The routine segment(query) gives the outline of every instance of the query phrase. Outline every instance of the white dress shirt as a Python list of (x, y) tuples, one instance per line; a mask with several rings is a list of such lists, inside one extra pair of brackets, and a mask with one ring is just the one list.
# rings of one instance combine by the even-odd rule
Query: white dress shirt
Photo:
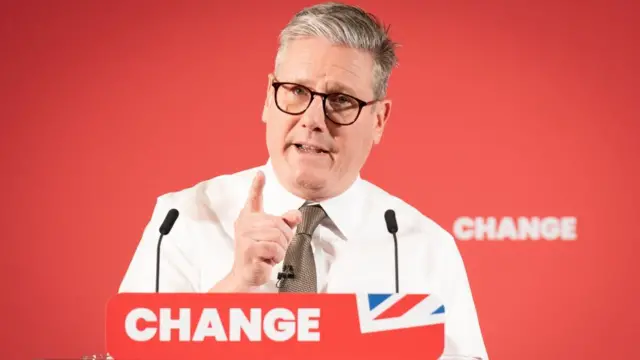
[[(384, 214), (387, 209), (395, 210), (398, 225), (399, 287), (401, 293), (427, 293), (437, 295), (446, 306), (445, 354), (473, 356), (488, 359), (464, 265), (453, 237), (445, 230), (411, 206), (358, 176), (354, 184), (341, 195), (319, 203), (328, 215), (313, 234), (312, 245), (316, 264), (319, 293), (395, 293), (394, 242), (386, 227)], [(250, 185), (258, 169), (264, 172), (266, 181), (263, 193), (264, 212), (278, 216), (289, 210), (300, 208), (306, 201), (293, 195), (280, 185), (269, 160), (266, 165), (232, 174), (219, 176), (184, 190), (163, 195), (158, 198), (156, 206), (120, 287), (119, 292), (155, 292), (155, 269), (158, 229), (169, 209), (174, 208), (180, 210), (180, 215), (169, 235), (164, 238), (161, 247), (161, 272), (159, 288), (161, 292), (206, 292), (230, 272), (234, 257), (234, 222), (247, 199)], [(254, 290), (260, 292), (276, 292), (277, 273), (281, 270), (281, 263), (274, 266), (270, 282)]]

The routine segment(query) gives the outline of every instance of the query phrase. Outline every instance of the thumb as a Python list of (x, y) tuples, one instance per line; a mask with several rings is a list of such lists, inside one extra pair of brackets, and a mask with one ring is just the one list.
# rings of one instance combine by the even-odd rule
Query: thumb
[(258, 171), (254, 178), (249, 190), (249, 194), (244, 209), (245, 211), (254, 212), (261, 212), (263, 209), (263, 191), (265, 183), (265, 176), (262, 171)]
[(302, 220), (302, 215), (300, 211), (296, 209), (297, 210), (291, 210), (282, 215), (282, 219), (286, 222), (288, 226), (292, 228), (299, 224)]

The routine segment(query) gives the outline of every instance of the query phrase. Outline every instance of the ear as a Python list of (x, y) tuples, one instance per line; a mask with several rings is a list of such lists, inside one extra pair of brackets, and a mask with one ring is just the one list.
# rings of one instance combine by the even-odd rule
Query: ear
[(267, 122), (267, 117), (268, 111), (271, 103), (272, 89), (273, 91), (272, 83), (274, 78), (273, 74), (269, 74), (268, 76), (268, 80), (266, 92), (265, 97), (265, 102), (263, 107), (262, 118), (262, 122), (265, 123)]
[(375, 110), (375, 121), (373, 131), (374, 131), (373, 140), (376, 145), (380, 143), (383, 133), (386, 124), (389, 118), (391, 111), (392, 103), (390, 99), (386, 99), (381, 101), (376, 104)]

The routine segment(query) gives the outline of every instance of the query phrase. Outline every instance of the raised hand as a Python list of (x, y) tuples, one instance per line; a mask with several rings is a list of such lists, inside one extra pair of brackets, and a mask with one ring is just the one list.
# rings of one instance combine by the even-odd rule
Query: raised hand
[(252, 287), (265, 284), (269, 279), (274, 265), (283, 261), (289, 243), (293, 237), (293, 228), (302, 221), (299, 209), (291, 210), (280, 216), (266, 214), (263, 210), (263, 191), (265, 183), (265, 175), (259, 171), (256, 175), (250, 187), (248, 198), (235, 223), (235, 250), (233, 267), (229, 275), (212, 289), (213, 292), (222, 291), (231, 291), (242, 292), (247, 291)]

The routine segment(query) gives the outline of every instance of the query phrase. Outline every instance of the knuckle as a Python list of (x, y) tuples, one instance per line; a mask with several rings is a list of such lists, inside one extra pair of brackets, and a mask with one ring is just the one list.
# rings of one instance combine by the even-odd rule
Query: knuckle
[(277, 262), (279, 262), (283, 261), (285, 256), (285, 252), (284, 249), (280, 248), (278, 248), (275, 257)]
[(274, 245), (270, 242), (266, 242), (266, 241), (260, 244), (264, 250), (265, 252), (270, 253), (272, 250), (272, 245)]
[(258, 256), (265, 256), (266, 252), (267, 252), (266, 243), (264, 242), (259, 242), (254, 245), (255, 249), (255, 255)]
[(269, 255), (270, 256), (275, 256), (277, 253), (277, 246), (275, 243), (269, 242), (267, 242), (265, 243), (267, 252)]
[(279, 238), (281, 244), (284, 248), (287, 245), (288, 241), (287, 235), (286, 234), (281, 232)]

